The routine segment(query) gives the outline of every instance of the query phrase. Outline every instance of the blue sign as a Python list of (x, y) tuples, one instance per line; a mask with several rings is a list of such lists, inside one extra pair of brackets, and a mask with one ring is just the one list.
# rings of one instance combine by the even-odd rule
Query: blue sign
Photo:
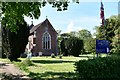
[(111, 50), (109, 50), (110, 42), (107, 40), (96, 40), (96, 52), (99, 53), (107, 53)]

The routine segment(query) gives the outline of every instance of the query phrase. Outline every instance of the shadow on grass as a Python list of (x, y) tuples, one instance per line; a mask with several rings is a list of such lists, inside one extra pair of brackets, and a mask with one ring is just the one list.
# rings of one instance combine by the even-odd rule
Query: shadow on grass
[(76, 73), (70, 72), (50, 72), (40, 73), (36, 73), (30, 72), (28, 76), (30, 77), (34, 80), (78, 80), (77, 75)]
[(72, 63), (76, 61), (68, 61), (56, 60), (31, 60), (35, 63), (47, 64), (60, 63)]

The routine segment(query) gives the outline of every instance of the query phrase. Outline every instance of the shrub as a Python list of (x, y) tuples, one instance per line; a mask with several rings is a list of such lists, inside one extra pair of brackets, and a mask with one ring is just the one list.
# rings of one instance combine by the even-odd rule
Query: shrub
[(114, 78), (115, 80), (115, 78), (119, 79), (120, 77), (120, 58), (118, 57), (103, 57), (105, 58), (101, 58), (89, 59), (88, 61), (86, 60), (82, 60), (78, 62), (75, 63), (76, 70), (75, 68), (75, 70), (78, 74), (79, 72), (79, 77), (82, 78), (86, 79), (90, 78), (97, 79), (101, 78), (105, 79), (108, 78), (106, 79), (111, 78), (109, 79)]
[(53, 52), (51, 55), (51, 58), (55, 58), (55, 54)]
[(59, 55), (59, 58), (62, 59), (62, 55)]
[(77, 57), (82, 53), (83, 45), (83, 40), (80, 39), (76, 37), (70, 37), (62, 40), (60, 46), (61, 44), (61, 51), (64, 55), (65, 56), (72, 55), (76, 57)]

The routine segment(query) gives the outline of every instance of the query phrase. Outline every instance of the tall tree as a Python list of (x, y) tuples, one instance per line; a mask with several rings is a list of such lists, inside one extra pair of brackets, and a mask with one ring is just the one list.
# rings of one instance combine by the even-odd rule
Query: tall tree
[[(88, 48), (89, 49), (93, 47), (89, 46), (88, 41), (89, 43), (92, 38), (92, 34), (90, 33), (91, 32), (85, 29), (82, 30), (78, 31), (78, 38), (82, 39), (83, 41), (83, 46), (84, 44), (83, 48), (82, 53), (88, 53), (89, 52)], [(91, 44), (92, 44), (92, 43), (91, 42)]]
[(97, 40), (98, 39), (106, 39), (110, 41), (110, 50), (113, 50), (115, 48), (115, 44), (113, 47), (114, 42), (116, 42), (115, 39), (116, 41), (118, 37), (116, 37), (117, 33), (116, 35), (116, 31), (120, 30), (118, 29), (120, 26), (120, 25), (119, 21), (118, 16), (114, 16), (116, 15), (109, 17), (111, 18), (106, 19), (105, 23), (106, 21), (106, 25), (98, 28)]
[(15, 60), (13, 61), (17, 61), (17, 58), (20, 57), (20, 53), (24, 53), (26, 45), (27, 45), (28, 41), (29, 32), (29, 28), (26, 22), (25, 22), (22, 24), (16, 22), (16, 24), (19, 28), (19, 30), (17, 30), (17, 34), (8, 30), (7, 28), (6, 30), (4, 26), (3, 29), (3, 36), (2, 34), (3, 38), (3, 43), (2, 41), (3, 45), (3, 52), (5, 52), (5, 54), (11, 61)]
[(81, 29), (78, 33), (78, 37), (83, 40), (87, 40), (87, 39), (92, 37), (91, 33), (89, 33), (91, 32), (85, 29), (82, 30)]
[(69, 33), (71, 37), (77, 37), (77, 32), (76, 31), (72, 31)]
[(114, 53), (119, 54), (120, 56), (120, 26), (118, 29), (114, 31), (115, 33), (115, 35), (112, 40), (112, 44), (113, 48), (111, 52)]

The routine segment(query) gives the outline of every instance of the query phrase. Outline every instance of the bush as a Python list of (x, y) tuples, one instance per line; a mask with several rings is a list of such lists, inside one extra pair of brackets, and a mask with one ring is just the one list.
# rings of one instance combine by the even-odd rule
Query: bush
[(59, 58), (62, 59), (62, 55), (59, 55)]
[(78, 62), (75, 63), (76, 70), (75, 70), (79, 75), (80, 78), (88, 79), (89, 78), (97, 79), (101, 78), (105, 79), (108, 78), (106, 79), (111, 78), (109, 79), (114, 78), (115, 80), (115, 78), (119, 79), (120, 77), (120, 57), (103, 57), (105, 58), (101, 58), (89, 59), (88, 61), (84, 60), (82, 60)]
[(76, 37), (69, 37), (71, 38), (67, 38), (62, 40), (60, 46), (61, 44), (61, 51), (64, 55), (65, 56), (72, 55), (76, 57), (77, 57), (82, 53), (83, 45), (83, 40), (80, 39)]
[(55, 54), (53, 52), (51, 55), (51, 58), (55, 58)]

